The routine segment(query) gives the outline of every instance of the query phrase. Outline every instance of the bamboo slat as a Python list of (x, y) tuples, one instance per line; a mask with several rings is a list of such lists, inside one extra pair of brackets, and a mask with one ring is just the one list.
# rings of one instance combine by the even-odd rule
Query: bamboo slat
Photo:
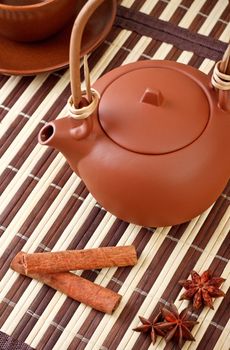
[[(182, 349), (214, 350), (228, 350), (230, 336), (227, 307), (229, 298), (230, 276), (229, 272), (230, 190), (229, 184), (214, 204), (197, 218), (179, 226), (160, 228), (146, 228), (123, 222), (101, 208), (85, 187), (80, 178), (72, 172), (61, 155), (37, 144), (37, 133), (46, 121), (66, 116), (65, 102), (70, 95), (69, 70), (58, 73), (44, 74), (33, 78), (19, 77), (0, 78), (0, 134), (2, 138), (0, 150), (0, 188), (1, 192), (0, 241), (0, 327), (3, 332), (39, 350), (124, 350), (171, 349), (173, 345), (167, 345), (159, 336), (155, 345), (151, 345), (150, 338), (131, 330), (139, 324), (138, 315), (151, 318), (159, 307), (173, 300), (180, 310), (187, 305), (187, 301), (178, 301), (183, 289), (176, 284), (181, 277), (188, 278), (191, 269), (201, 272), (209, 268), (226, 279), (222, 286), (227, 295), (214, 301), (214, 311), (206, 308), (195, 313), (200, 323), (192, 329), (197, 342), (186, 342)], [(55, 251), (69, 249), (81, 249), (103, 246), (135, 244), (139, 257), (138, 264), (132, 268), (114, 268), (75, 273), (123, 295), (121, 303), (112, 316), (102, 314), (59, 293), (36, 281), (20, 276), (9, 268), (11, 260), (21, 249), (27, 252)], [(177, 47), (171, 40), (164, 42), (156, 38), (141, 35), (137, 24), (135, 32), (126, 28), (123, 21), (123, 27), (114, 26), (106, 41), (89, 56), (89, 63), (92, 83), (108, 71), (119, 66), (142, 59), (167, 59), (194, 66), (209, 75), (215, 63), (212, 48), (208, 57), (199, 56), (199, 49)], [(174, 25), (196, 33), (199, 40), (201, 35), (221, 41), (227, 44), (230, 36), (230, 3), (226, 0), (123, 0), (120, 5), (135, 12), (136, 21), (146, 15), (151, 19), (159, 19), (170, 23), (169, 30), (173, 32)]]

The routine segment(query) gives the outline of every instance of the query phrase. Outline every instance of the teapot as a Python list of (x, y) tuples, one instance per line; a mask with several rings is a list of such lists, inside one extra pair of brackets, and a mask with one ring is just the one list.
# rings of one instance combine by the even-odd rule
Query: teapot
[(87, 21), (103, 0), (89, 0), (78, 14), (72, 32), (70, 46), (70, 71), (72, 95), (68, 101), (68, 116), (48, 123), (41, 129), (38, 137), (39, 143), (58, 149), (66, 158), (74, 172), (83, 180), (88, 189), (101, 206), (119, 218), (139, 225), (151, 227), (175, 225), (190, 220), (208, 208), (222, 192), (228, 181), (230, 172), (229, 150), (230, 146), (230, 49), (229, 46), (222, 60), (216, 64), (212, 78), (192, 67), (180, 63), (164, 60), (140, 61), (119, 67), (107, 73), (95, 82), (91, 88), (86, 56), (84, 60), (86, 89), (81, 92), (80, 69), (80, 50), (82, 34)]

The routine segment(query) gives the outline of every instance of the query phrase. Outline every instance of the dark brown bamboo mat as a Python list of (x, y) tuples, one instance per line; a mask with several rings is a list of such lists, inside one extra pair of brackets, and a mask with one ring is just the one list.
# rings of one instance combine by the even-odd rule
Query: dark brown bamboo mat
[[(227, 278), (222, 288), (226, 293), (226, 297), (214, 300), (214, 311), (206, 308), (193, 316), (201, 322), (192, 330), (197, 342), (186, 342), (182, 349), (217, 350), (228, 350), (230, 341), (229, 301), (230, 267), (229, 261), (230, 255), (230, 183), (213, 206), (190, 222), (171, 227), (159, 228), (140, 227), (120, 220), (104, 210), (89, 193), (84, 184), (71, 170), (63, 157), (58, 152), (38, 145), (37, 134), (45, 123), (59, 116), (65, 116), (65, 105), (70, 94), (69, 75), (68, 69), (59, 72), (31, 77), (10, 77), (0, 76), (0, 133), (1, 137), (0, 152), (1, 159), (0, 176), (1, 206), (0, 227), (0, 328), (0, 349), (9, 350), (19, 349), (58, 350), (120, 350), (173, 349), (172, 344), (165, 345), (164, 341), (159, 337), (155, 346), (151, 346), (149, 337), (132, 331), (139, 323), (138, 314), (150, 319), (161, 306), (173, 300), (182, 309), (188, 303), (179, 301), (181, 290), (178, 280), (187, 278), (192, 268), (200, 272), (209, 268), (216, 274)], [(210, 75), (216, 61), (220, 58), (230, 37), (230, 2), (225, 0), (122, 0), (115, 23), (105, 42), (90, 55), (89, 64), (93, 81), (112, 69), (126, 63), (149, 59), (169, 59), (193, 66)], [(112, 316), (102, 314), (59, 293), (46, 286), (19, 275), (8, 268), (12, 259), (19, 250), (31, 252), (119, 245), (135, 244), (139, 257), (138, 264), (134, 268), (104, 269), (100, 271), (86, 271), (81, 274), (86, 278), (122, 294), (122, 303)]]
[(9, 350), (31, 350), (32, 348), (28, 345), (12, 338), (13, 337), (10, 337), (4, 333), (0, 332), (0, 349)]

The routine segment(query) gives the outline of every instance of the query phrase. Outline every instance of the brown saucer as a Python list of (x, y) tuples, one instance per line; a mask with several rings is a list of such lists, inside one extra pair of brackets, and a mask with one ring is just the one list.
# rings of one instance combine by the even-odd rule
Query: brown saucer
[[(68, 66), (69, 62), (69, 48), (70, 36), (74, 20), (68, 25), (62, 31), (46, 40), (38, 42), (30, 43), (14, 42), (4, 37), (0, 36), (0, 73), (10, 75), (32, 75), (57, 70)], [(88, 23), (83, 35), (81, 56), (95, 49), (105, 38), (111, 29), (116, 13), (117, 0), (106, 0), (95, 13)], [(87, 0), (82, 1), (78, 1), (79, 10)]]

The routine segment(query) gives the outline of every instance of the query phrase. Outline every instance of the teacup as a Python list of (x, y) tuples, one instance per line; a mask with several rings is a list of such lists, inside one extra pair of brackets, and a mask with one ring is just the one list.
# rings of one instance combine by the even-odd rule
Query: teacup
[[(76, 0), (0, 0), (0, 35), (7, 37), (9, 39), (17, 41), (36, 41), (45, 39), (61, 30), (74, 16), (77, 10)], [(81, 0), (83, 5), (86, 1)]]

